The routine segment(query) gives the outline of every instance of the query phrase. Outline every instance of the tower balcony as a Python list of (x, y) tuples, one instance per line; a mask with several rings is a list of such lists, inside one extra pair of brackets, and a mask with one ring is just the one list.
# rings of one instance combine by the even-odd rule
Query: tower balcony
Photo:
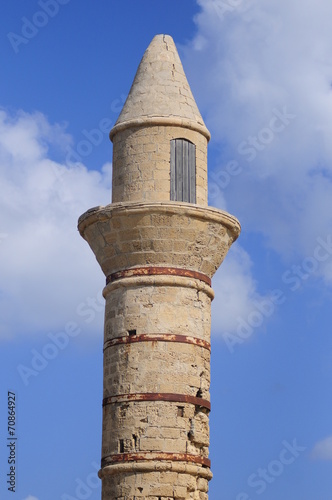
[(226, 255), (231, 245), (240, 233), (240, 224), (235, 217), (218, 209), (181, 202), (125, 203), (121, 202), (101, 207), (96, 207), (89, 210), (80, 217), (78, 227), (81, 235), (89, 244), (108, 281), (126, 276), (120, 272), (130, 274), (131, 270), (141, 267), (141, 274), (149, 274), (149, 267), (169, 267), (167, 274), (172, 274), (172, 269), (177, 269), (176, 273), (191, 271), (211, 279)]

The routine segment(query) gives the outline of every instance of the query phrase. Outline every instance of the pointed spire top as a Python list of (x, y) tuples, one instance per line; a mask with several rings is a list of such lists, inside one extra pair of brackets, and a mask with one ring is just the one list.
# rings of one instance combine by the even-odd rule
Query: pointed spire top
[(148, 47), (143, 56), (125, 104), (115, 125), (110, 133), (111, 140), (116, 132), (133, 125), (154, 124), (166, 124), (182, 126), (197, 130), (210, 139), (210, 134), (204, 123), (193, 96), (182, 66), (175, 44), (171, 36), (167, 35), (156, 35)]

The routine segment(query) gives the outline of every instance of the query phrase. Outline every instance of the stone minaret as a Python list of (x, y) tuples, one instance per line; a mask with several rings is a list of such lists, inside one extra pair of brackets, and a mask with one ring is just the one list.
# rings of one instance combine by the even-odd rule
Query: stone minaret
[(113, 165), (112, 204), (88, 210), (79, 220), (79, 232), (90, 246), (106, 277), (106, 286), (103, 293), (106, 300), (104, 339), (104, 379), (101, 477), (103, 500), (131, 500), (208, 499), (208, 482), (212, 476), (208, 455), (210, 398), (210, 306), (214, 295), (211, 286), (211, 278), (222, 262), (230, 246), (240, 233), (240, 225), (235, 217), (207, 205), (207, 144), (210, 137), (193, 97), (172, 38), (166, 35), (157, 35), (146, 50), (123, 109), (110, 134), (113, 145)]

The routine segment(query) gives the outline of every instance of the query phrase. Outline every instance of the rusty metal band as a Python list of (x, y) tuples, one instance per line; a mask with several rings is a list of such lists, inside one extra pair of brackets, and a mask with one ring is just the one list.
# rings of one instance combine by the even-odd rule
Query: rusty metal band
[(102, 458), (101, 462), (101, 466), (104, 467), (108, 465), (122, 462), (143, 461), (179, 461), (198, 464), (202, 465), (206, 467), (211, 467), (211, 461), (207, 458), (201, 456), (189, 454), (161, 452), (141, 452), (139, 453), (124, 453), (109, 455)]
[(104, 351), (108, 348), (117, 345), (134, 343), (141, 342), (153, 342), (158, 341), (167, 342), (182, 343), (194, 345), (198, 346), (211, 351), (211, 347), (210, 343), (204, 340), (194, 337), (187, 336), (183, 335), (167, 334), (156, 334), (152, 335), (144, 334), (134, 334), (136, 335), (128, 336), (116, 337), (116, 338), (106, 341), (104, 345)]
[(111, 396), (103, 399), (103, 406), (116, 403), (131, 402), (154, 401), (176, 402), (179, 403), (187, 403), (206, 408), (210, 411), (211, 405), (208, 400), (193, 396), (180, 394), (166, 393), (134, 393), (130, 394), (123, 394)]
[(146, 267), (141, 267), (123, 270), (110, 274), (106, 279), (106, 285), (113, 282), (123, 278), (142, 276), (165, 275), (179, 276), (197, 279), (205, 283), (211, 287), (211, 280), (208, 276), (204, 274), (199, 272), (181, 268), (166, 267), (150, 266), (144, 266)]

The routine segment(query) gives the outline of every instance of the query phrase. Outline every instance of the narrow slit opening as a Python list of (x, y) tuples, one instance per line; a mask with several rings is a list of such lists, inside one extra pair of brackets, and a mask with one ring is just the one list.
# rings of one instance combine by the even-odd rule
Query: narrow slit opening
[(177, 409), (177, 416), (180, 417), (184, 417), (184, 407), (182, 406), (178, 406)]
[(202, 392), (201, 388), (199, 389), (198, 390), (196, 396), (198, 398), (202, 398)]

